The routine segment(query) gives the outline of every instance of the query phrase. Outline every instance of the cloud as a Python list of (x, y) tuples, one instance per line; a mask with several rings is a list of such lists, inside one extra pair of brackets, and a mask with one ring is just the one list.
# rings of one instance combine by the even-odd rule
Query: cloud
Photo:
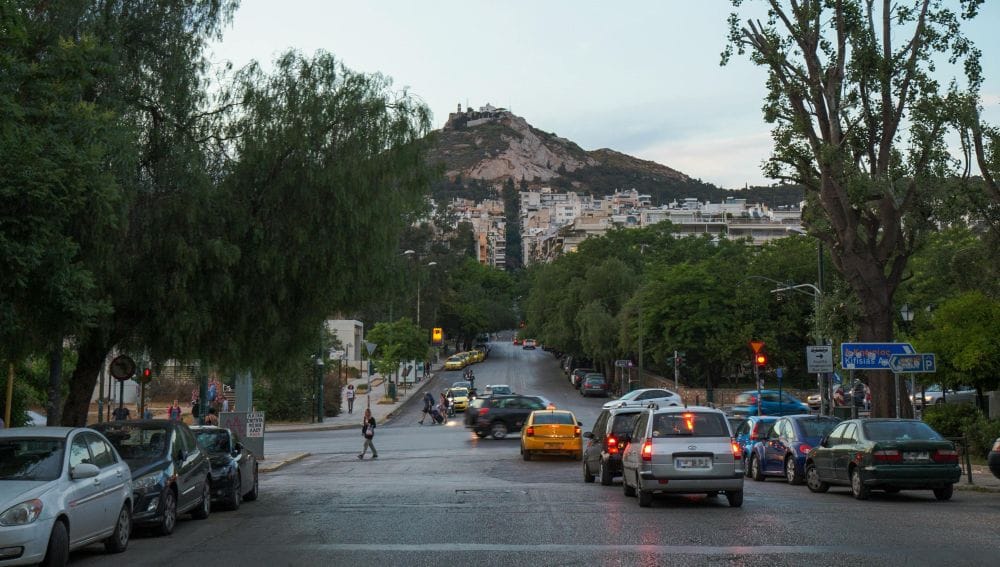
[(746, 185), (769, 185), (775, 182), (762, 175), (761, 165), (770, 155), (773, 145), (770, 132), (766, 129), (737, 135), (664, 140), (641, 149), (634, 154), (638, 157), (661, 163), (695, 178), (726, 188), (737, 188)]

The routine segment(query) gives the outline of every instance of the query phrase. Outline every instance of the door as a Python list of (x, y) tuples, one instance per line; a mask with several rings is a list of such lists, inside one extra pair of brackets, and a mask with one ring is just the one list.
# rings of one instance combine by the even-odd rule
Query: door
[(607, 410), (601, 412), (592, 429), (592, 437), (586, 440), (584, 451), (584, 455), (589, 471), (596, 473), (599, 469), (600, 460), (601, 460), (604, 441), (610, 414)]
[(856, 448), (856, 441), (858, 437), (857, 426), (854, 422), (849, 422), (846, 426), (833, 451), (832, 476), (835, 481), (842, 483), (848, 482), (848, 464), (853, 459)]
[(93, 464), (97, 465), (100, 469), (98, 476), (102, 490), (100, 498), (103, 510), (102, 528), (109, 531), (113, 530), (123, 501), (123, 491), (125, 483), (130, 476), (130, 471), (119, 462), (113, 449), (100, 437), (92, 433), (84, 433), (86, 441), (89, 447)]
[(86, 438), (82, 432), (78, 432), (72, 439), (69, 446), (69, 467), (67, 475), (69, 486), (66, 492), (67, 511), (70, 521), (70, 537), (71, 545), (93, 538), (100, 532), (104, 517), (104, 503), (101, 496), (103, 490), (100, 475), (94, 477), (72, 480), (72, 471), (81, 464), (94, 464)]
[(785, 440), (790, 426), (787, 420), (783, 419), (776, 422), (769, 433), (767, 439), (763, 444), (763, 459), (762, 466), (764, 471), (770, 473), (781, 473), (784, 469), (784, 457), (787, 451)]
[(834, 459), (834, 452), (848, 424), (843, 422), (837, 426), (828, 436), (825, 444), (820, 447), (813, 455), (813, 461), (822, 480), (829, 481), (835, 478), (832, 468)]
[(171, 453), (177, 473), (178, 493), (178, 510), (187, 510), (193, 507), (201, 497), (201, 478), (197, 474), (198, 445), (189, 441), (180, 428), (173, 428), (171, 432)]

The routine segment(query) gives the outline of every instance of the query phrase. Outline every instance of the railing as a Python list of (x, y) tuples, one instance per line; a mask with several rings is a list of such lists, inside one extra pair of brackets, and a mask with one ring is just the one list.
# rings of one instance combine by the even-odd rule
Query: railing
[(973, 481), (970, 455), (968, 450), (969, 444), (967, 437), (964, 436), (960, 437), (946, 437), (945, 439), (954, 442), (959, 451), (959, 464), (967, 478), (967, 483), (971, 485)]

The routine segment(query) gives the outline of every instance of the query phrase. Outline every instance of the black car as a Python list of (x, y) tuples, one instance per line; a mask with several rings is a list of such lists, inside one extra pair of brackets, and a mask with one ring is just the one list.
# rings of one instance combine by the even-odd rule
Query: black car
[(476, 399), (466, 412), (465, 427), (473, 430), (478, 437), (483, 438), (490, 434), (494, 439), (502, 439), (510, 432), (520, 431), (524, 423), (533, 410), (546, 409), (546, 404), (540, 399), (533, 396), (505, 395)]
[(215, 426), (196, 426), (191, 428), (200, 444), (208, 453), (212, 469), (212, 500), (220, 502), (233, 511), (238, 509), (244, 499), (250, 501), (256, 500), (259, 492), (258, 465), (255, 455), (244, 447), (236, 433), (228, 429)]
[(579, 389), (581, 396), (597, 395), (605, 397), (609, 397), (609, 385), (603, 375), (599, 373), (592, 373), (584, 376)]
[(211, 508), (211, 467), (207, 454), (200, 446), (191, 430), (183, 423), (164, 420), (134, 420), (105, 422), (91, 426), (106, 436), (131, 468), (133, 483), (133, 523), (138, 526), (153, 526), (164, 536), (173, 532), (178, 514), (189, 512), (196, 519), (208, 518)]
[(988, 466), (995, 477), (1000, 478), (1000, 438), (997, 438), (994, 443), (988, 455)]
[(584, 433), (585, 442), (583, 452), (583, 474), (585, 482), (594, 482), (595, 474), (599, 477), (602, 485), (611, 485), (613, 477), (621, 475), (621, 454), (637, 418), (646, 409), (638, 407), (603, 409), (591, 431)]

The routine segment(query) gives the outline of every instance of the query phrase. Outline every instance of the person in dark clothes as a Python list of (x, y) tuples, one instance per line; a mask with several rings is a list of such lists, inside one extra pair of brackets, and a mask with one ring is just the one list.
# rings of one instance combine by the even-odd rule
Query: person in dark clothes
[(362, 453), (358, 455), (358, 459), (363, 459), (366, 452), (370, 448), (372, 452), (372, 459), (378, 459), (378, 454), (373, 442), (374, 435), (376, 424), (375, 420), (371, 413), (370, 409), (366, 409), (365, 412), (362, 424), (362, 433), (364, 440), (363, 449)]

